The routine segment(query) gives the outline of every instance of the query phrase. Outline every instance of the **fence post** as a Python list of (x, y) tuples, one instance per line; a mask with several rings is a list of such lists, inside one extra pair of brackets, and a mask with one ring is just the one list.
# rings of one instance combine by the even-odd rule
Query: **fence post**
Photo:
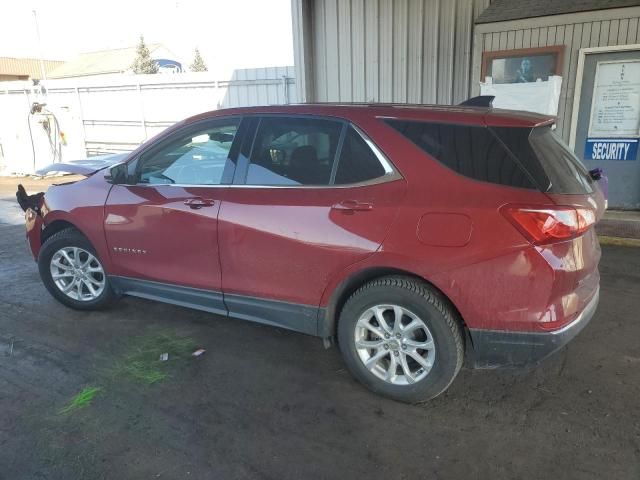
[(136, 83), (137, 90), (137, 94), (139, 98), (140, 106), (141, 120), (141, 124), (143, 132), (143, 142), (147, 140), (147, 131), (145, 115), (143, 99), (141, 89), (141, 85), (138, 79)]
[(81, 97), (78, 85), (73, 89), (75, 89), (76, 97), (78, 108), (80, 122), (82, 134), (82, 142), (84, 146), (84, 153), (86, 156), (87, 152), (86, 129), (85, 129), (83, 109), (82, 106)]
[(284, 104), (289, 104), (289, 96), (288, 77), (285, 75), (282, 76), (283, 86), (284, 100)]

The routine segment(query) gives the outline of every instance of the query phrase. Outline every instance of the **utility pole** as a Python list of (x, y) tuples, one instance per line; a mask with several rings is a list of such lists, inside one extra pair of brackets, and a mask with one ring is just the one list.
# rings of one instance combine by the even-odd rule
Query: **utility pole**
[(38, 44), (39, 52), (39, 58), (41, 74), (42, 80), (46, 81), (47, 79), (46, 74), (46, 70), (44, 64), (42, 47), (39, 28), (38, 23), (36, 9), (32, 10), (34, 18), (35, 25)]

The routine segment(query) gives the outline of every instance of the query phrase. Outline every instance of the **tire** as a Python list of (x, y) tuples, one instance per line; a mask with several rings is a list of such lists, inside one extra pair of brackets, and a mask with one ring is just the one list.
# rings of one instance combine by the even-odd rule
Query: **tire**
[[(43, 244), (38, 257), (38, 265), (41, 278), (49, 293), (61, 303), (71, 308), (79, 310), (97, 310), (105, 308), (114, 300), (115, 296), (107, 276), (95, 250), (87, 238), (74, 228), (67, 228), (52, 235)], [(74, 282), (68, 293), (63, 293), (63, 286)], [(58, 280), (53, 278), (54, 270)], [(77, 255), (77, 263), (73, 258)], [(63, 250), (67, 255), (62, 254)], [(92, 256), (93, 260), (89, 261)]]
[[(462, 323), (458, 315), (442, 295), (426, 283), (409, 277), (389, 276), (374, 280), (362, 286), (347, 300), (340, 314), (338, 326), (338, 343), (346, 365), (353, 376), (372, 391), (392, 399), (408, 403), (421, 403), (440, 395), (450, 386), (461, 368), (464, 358), (464, 345)], [(381, 314), (384, 323), (378, 320)], [(364, 365), (368, 361), (370, 368)]]

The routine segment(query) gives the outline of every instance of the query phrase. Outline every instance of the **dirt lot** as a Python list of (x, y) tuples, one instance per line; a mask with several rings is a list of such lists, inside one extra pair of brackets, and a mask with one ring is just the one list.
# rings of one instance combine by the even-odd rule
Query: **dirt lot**
[[(603, 247), (601, 304), (592, 322), (572, 344), (537, 368), (527, 371), (463, 371), (446, 394), (423, 406), (408, 406), (378, 397), (361, 388), (345, 371), (336, 349), (324, 350), (319, 340), (295, 333), (131, 298), (124, 299), (108, 312), (84, 313), (72, 311), (55, 302), (41, 285), (35, 264), (28, 253), (18, 212), (11, 204), (12, 187), (0, 186), (0, 479), (185, 479), (415, 478), (480, 479), (570, 478), (577, 479), (639, 479), (640, 470), (640, 248)], [(199, 345), (208, 351), (195, 359), (189, 353)], [(163, 351), (170, 353), (167, 363), (156, 360)]]

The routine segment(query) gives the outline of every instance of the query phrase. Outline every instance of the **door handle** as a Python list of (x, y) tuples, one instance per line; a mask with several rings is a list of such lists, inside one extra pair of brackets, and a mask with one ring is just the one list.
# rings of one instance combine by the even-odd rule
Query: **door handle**
[(373, 209), (373, 204), (369, 202), (364, 202), (353, 200), (344, 200), (332, 206), (332, 209), (344, 211), (346, 213), (358, 211), (369, 211)]
[(192, 209), (199, 209), (203, 207), (209, 206), (213, 206), (215, 203), (215, 201), (211, 199), (206, 199), (198, 197), (190, 198), (183, 201), (184, 205), (188, 206)]

